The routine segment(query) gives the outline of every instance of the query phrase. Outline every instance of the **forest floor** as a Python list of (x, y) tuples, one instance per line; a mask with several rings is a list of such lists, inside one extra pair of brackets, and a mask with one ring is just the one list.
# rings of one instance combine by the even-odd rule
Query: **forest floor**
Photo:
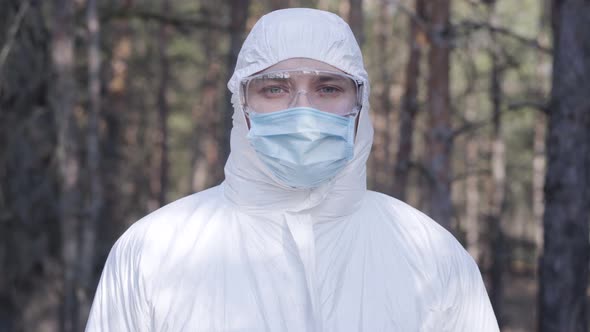
[[(503, 324), (502, 332), (536, 332), (537, 323), (537, 292), (538, 286), (537, 281), (532, 275), (514, 274), (510, 273), (506, 278), (505, 283)], [(590, 288), (587, 297), (587, 303), (590, 303)], [(590, 305), (589, 312), (587, 317), (590, 317)]]
[(505, 283), (503, 325), (502, 332), (531, 332), (536, 331), (537, 319), (537, 307), (536, 303), (537, 299), (537, 289), (538, 287), (536, 279), (529, 275), (521, 275), (509, 274), (506, 278)]

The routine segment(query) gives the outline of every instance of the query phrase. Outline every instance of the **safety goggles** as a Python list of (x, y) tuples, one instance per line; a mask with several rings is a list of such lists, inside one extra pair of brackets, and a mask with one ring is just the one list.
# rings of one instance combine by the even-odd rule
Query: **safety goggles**
[(269, 113), (296, 107), (311, 107), (326, 112), (343, 116), (354, 116), (359, 112), (362, 104), (362, 88), (363, 82), (350, 75), (343, 73), (303, 68), (305, 69), (272, 71), (254, 75), (241, 80), (241, 100), (243, 108), (247, 114), (251, 112), (262, 113)]

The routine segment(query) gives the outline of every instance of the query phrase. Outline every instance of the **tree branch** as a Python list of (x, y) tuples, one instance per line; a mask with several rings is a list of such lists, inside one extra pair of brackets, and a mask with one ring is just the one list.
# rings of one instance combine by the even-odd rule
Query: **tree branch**
[(465, 123), (461, 126), (453, 130), (451, 137), (452, 141), (453, 140), (458, 136), (464, 133), (479, 129), (486, 126), (489, 122), (490, 120), (489, 119), (475, 122), (471, 122), (465, 121)]
[(433, 185), (435, 182), (435, 176), (422, 162), (410, 160), (408, 162), (409, 169), (414, 169), (418, 170), (421, 175), (427, 180), (430, 185)]
[(455, 24), (456, 31), (462, 29), (468, 30), (472, 30), (485, 29), (491, 32), (507, 36), (516, 40), (524, 44), (528, 45), (537, 49), (549, 55), (553, 54), (553, 49), (549, 47), (543, 45), (536, 39), (523, 36), (516, 33), (512, 31), (505, 27), (497, 26), (487, 22), (483, 22), (468, 20), (464, 20)]
[(507, 109), (511, 111), (514, 111), (519, 110), (525, 108), (533, 108), (544, 113), (548, 113), (549, 109), (547, 104), (546, 102), (542, 102), (529, 100), (522, 100), (524, 101), (519, 101), (513, 102), (507, 105)]
[(127, 9), (107, 12), (101, 16), (101, 21), (106, 22), (115, 19), (125, 19), (136, 18), (148, 21), (154, 21), (161, 24), (166, 24), (185, 32), (190, 29), (198, 29), (205, 28), (225, 31), (229, 30), (229, 26), (218, 24), (205, 20), (192, 17), (184, 17), (179, 14), (162, 13), (138, 8), (139, 9)]
[(408, 16), (422, 31), (430, 37), (430, 35), (431, 31), (429, 30), (428, 23), (423, 19), (415, 12), (411, 9), (407, 7), (399, 1), (393, 1), (393, 5)]
[(7, 59), (11, 49), (15, 41), (16, 37), (26, 13), (30, 7), (31, 0), (27, 0), (23, 2), (16, 15), (13, 23), (8, 32), (5, 44), (0, 52), (0, 74), (2, 71), (2, 69)]

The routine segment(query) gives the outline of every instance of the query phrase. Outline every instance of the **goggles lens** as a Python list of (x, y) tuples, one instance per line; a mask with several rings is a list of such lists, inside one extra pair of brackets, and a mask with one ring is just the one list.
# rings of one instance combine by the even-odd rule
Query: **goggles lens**
[(247, 113), (251, 112), (262, 113), (270, 113), (294, 107), (312, 107), (322, 111), (344, 116), (355, 115), (359, 111), (362, 104), (362, 82), (357, 80), (352, 76), (342, 73), (309, 69), (300, 69), (298, 70), (276, 71), (259, 74), (247, 78), (241, 81), (242, 95), (242, 105)]

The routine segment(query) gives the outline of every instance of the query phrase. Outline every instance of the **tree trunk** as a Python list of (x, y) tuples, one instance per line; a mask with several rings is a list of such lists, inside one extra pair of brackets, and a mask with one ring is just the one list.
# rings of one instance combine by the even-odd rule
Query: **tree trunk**
[[(194, 124), (193, 137), (194, 147), (192, 159), (192, 188), (193, 192), (201, 191), (219, 183), (223, 178), (223, 169), (220, 164), (218, 143), (221, 137), (220, 126), (222, 115), (219, 111), (220, 96), (224, 96), (222, 88), (219, 83), (222, 79), (222, 71), (223, 62), (219, 56), (220, 51), (219, 46), (220, 32), (213, 29), (205, 29), (202, 33), (202, 43), (207, 61), (206, 72), (200, 84), (200, 99), (198, 105), (194, 107), (192, 115)], [(220, 15), (218, 6), (215, 0), (206, 1), (206, 10), (213, 15)]]
[[(227, 68), (226, 83), (230, 79), (234, 71), (240, 49), (243, 42), (247, 19), (248, 19), (249, 0), (230, 0), (231, 11), (230, 38), (230, 42), (227, 60)], [(233, 117), (233, 107), (230, 102), (231, 94), (228, 90), (227, 95), (226, 105), (224, 113), (222, 125), (223, 131), (222, 140), (222, 144), (220, 144), (220, 151), (219, 155), (224, 164), (230, 152), (230, 135), (233, 124), (232, 115)]]
[(400, 110), (399, 127), (399, 140), (395, 167), (394, 172), (393, 196), (401, 200), (405, 200), (407, 190), (410, 167), (412, 159), (415, 118), (419, 108), (418, 99), (418, 84), (420, 76), (420, 66), (422, 54), (422, 49), (425, 45), (425, 35), (416, 20), (425, 20), (425, 0), (415, 0), (415, 6), (416, 18), (409, 18), (410, 33), (408, 42), (410, 51), (406, 68), (406, 75), (405, 88), (402, 106)]
[(451, 122), (450, 91), (449, 71), (450, 65), (450, 14), (451, 0), (432, 1), (429, 9), (431, 37), (431, 45), (428, 59), (429, 65), (428, 96), (429, 127), (427, 137), (428, 150), (427, 155), (427, 166), (431, 184), (429, 194), (429, 206), (430, 216), (445, 228), (450, 230), (453, 211), (451, 197), (451, 157), (453, 141), (453, 134)]
[[(158, 113), (157, 120), (156, 149), (154, 149), (152, 174), (150, 177), (151, 197), (150, 210), (154, 210), (159, 207), (163, 206), (166, 202), (166, 197), (168, 174), (168, 119), (169, 107), (167, 98), (167, 94), (170, 77), (169, 73), (170, 69), (167, 53), (169, 34), (169, 27), (165, 24), (161, 24), (159, 28), (159, 37), (158, 41), (159, 57), (159, 69), (160, 73), (158, 90), (157, 95), (157, 107)], [(161, 9), (163, 13), (167, 13), (171, 11), (169, 0), (162, 0), (161, 5)]]
[(55, 73), (54, 89), (52, 98), (53, 108), (55, 112), (58, 131), (56, 158), (60, 182), (59, 209), (61, 225), (62, 255), (63, 263), (62, 332), (79, 331), (80, 327), (78, 317), (78, 302), (76, 296), (78, 288), (78, 273), (77, 268), (79, 247), (78, 242), (78, 237), (81, 196), (80, 185), (80, 167), (77, 125), (74, 116), (74, 107), (76, 103), (76, 84), (74, 74), (75, 55), (74, 50), (74, 2), (70, 0), (58, 0), (54, 3), (52, 41), (52, 57)]
[(348, 22), (355, 36), (360, 47), (362, 48), (364, 41), (364, 34), (363, 30), (364, 20), (362, 0), (349, 0)]
[[(489, 226), (491, 230), (492, 252), (491, 281), (491, 286), (490, 297), (499, 325), (502, 326), (503, 318), (502, 305), (504, 285), (504, 272), (507, 260), (507, 252), (506, 248), (504, 227), (502, 222), (505, 203), (506, 181), (506, 167), (505, 144), (502, 132), (502, 100), (503, 96), (502, 91), (502, 82), (503, 68), (501, 68), (498, 52), (493, 45), (497, 45), (495, 37), (492, 32), (490, 54), (492, 66), (490, 78), (490, 94), (492, 109), (492, 119), (493, 124), (491, 141), (492, 145), (491, 167), (492, 171), (492, 182), (490, 200)], [(489, 9), (493, 11), (493, 3)]]
[[(466, 171), (467, 177), (465, 184), (465, 205), (466, 203), (465, 222), (466, 248), (475, 261), (479, 263), (481, 255), (480, 222), (480, 205), (479, 174), (477, 174), (479, 158), (480, 139), (475, 132), (467, 140), (465, 144)], [(466, 117), (471, 121), (475, 121), (475, 105), (467, 108)], [(471, 104), (476, 104), (475, 98), (470, 98)]]
[(271, 11), (288, 8), (292, 6), (291, 2), (293, 2), (290, 0), (271, 0), (269, 1), (270, 11)]
[[(0, 213), (0, 331), (58, 331), (60, 322), (62, 271), (60, 264), (61, 258), (60, 220), (58, 216), (57, 165), (55, 157), (57, 129), (53, 110), (48, 106), (50, 85), (54, 83), (48, 69), (51, 65), (51, 40), (48, 36), (47, 20), (44, 14), (45, 5), (40, 1), (0, 0)], [(60, 266), (50, 271), (49, 266)]]
[[(0, 29), (4, 30), (8, 30), (2, 36), (7, 35), (5, 40), (0, 39), (2, 47), (0, 49), (0, 73), (1, 73), (11, 51), (15, 43), (17, 34), (21, 28), (22, 23), (24, 18), (28, 11), (31, 5), (31, 0), (21, 1), (21, 4), (14, 16), (14, 21), (8, 26), (4, 29), (0, 26)], [(8, 3), (4, 5), (7, 7), (10, 5)], [(8, 8), (3, 9), (8, 11)], [(7, 16), (11, 18), (13, 17)]]
[(103, 204), (102, 175), (100, 169), (101, 162), (99, 125), (100, 121), (101, 95), (100, 62), (100, 28), (97, 10), (96, 0), (87, 0), (88, 54), (89, 110), (87, 136), (87, 162), (89, 185), (88, 212), (86, 220), (81, 224), (82, 237), (79, 262), (80, 266), (80, 280), (83, 291), (80, 300), (80, 321), (85, 322), (90, 309), (91, 299), (88, 295), (93, 293), (94, 269), (97, 232), (97, 228)]
[(133, 106), (131, 102), (130, 81), (131, 76), (129, 71), (132, 53), (132, 30), (127, 22), (121, 21), (110, 25), (102, 31), (105, 36), (104, 40), (112, 51), (108, 60), (104, 62), (106, 75), (109, 79), (106, 85), (106, 96), (103, 101), (105, 105), (102, 111), (102, 118), (104, 122), (104, 133), (102, 161), (104, 169), (109, 169), (104, 174), (103, 182), (105, 193), (104, 200), (105, 208), (103, 212), (103, 220), (99, 229), (104, 245), (99, 251), (105, 259), (110, 248), (107, 244), (113, 243), (128, 226), (127, 222), (130, 216), (139, 205), (133, 194), (136, 190), (134, 174), (139, 170), (129, 166), (134, 165), (131, 156), (137, 157), (138, 153), (130, 147), (134, 143), (133, 139), (137, 130), (137, 122), (132, 121), (134, 114), (141, 112), (142, 108)]
[(534, 150), (532, 170), (532, 209), (534, 221), (534, 240), (536, 247), (537, 257), (540, 257), (543, 243), (543, 225), (544, 197), (543, 188), (545, 179), (544, 177), (546, 173), (546, 162), (545, 157), (546, 153), (545, 149), (546, 131), (546, 115), (539, 112), (535, 115), (534, 134)]
[[(532, 239), (535, 245), (535, 253), (537, 262), (542, 255), (543, 235), (544, 192), (543, 192), (546, 170), (546, 141), (547, 115), (539, 110), (535, 113), (534, 128), (533, 157), (532, 168), (532, 209), (533, 219), (529, 228), (533, 232), (528, 234), (528, 239)], [(544, 40), (548, 37), (551, 18), (551, 0), (542, 0), (541, 9), (538, 21), (539, 38)], [(540, 54), (537, 54), (532, 65), (537, 68), (536, 73), (537, 81), (534, 85), (535, 89), (546, 95), (546, 88), (543, 83), (545, 80), (545, 74), (542, 65), (543, 61)]]
[(588, 98), (588, 92), (590, 72), (590, 40), (585, 33), (590, 30), (590, 2), (581, 0), (554, 0), (553, 5), (553, 28), (554, 50), (552, 90), (548, 122), (547, 141), (547, 173), (545, 183), (544, 246), (543, 254), (540, 264), (540, 301), (539, 306), (540, 332), (588, 332), (587, 304), (586, 297), (588, 285), (590, 249), (588, 238), (590, 209), (590, 102)]
[(375, 126), (373, 146), (373, 152), (368, 166), (370, 173), (370, 184), (373, 189), (380, 192), (387, 193), (392, 187), (388, 184), (391, 180), (391, 173), (388, 166), (389, 158), (389, 149), (392, 144), (391, 140), (391, 136), (390, 120), (392, 112), (392, 103), (390, 99), (390, 94), (392, 82), (390, 65), (391, 59), (389, 56), (390, 40), (392, 28), (391, 21), (391, 3), (386, 0), (380, 0), (378, 3), (378, 12), (374, 26), (375, 40), (377, 47), (381, 51), (376, 53), (375, 61), (382, 65), (376, 80), (373, 80), (372, 86), (373, 92), (376, 97), (376, 102), (373, 108), (373, 113)]

